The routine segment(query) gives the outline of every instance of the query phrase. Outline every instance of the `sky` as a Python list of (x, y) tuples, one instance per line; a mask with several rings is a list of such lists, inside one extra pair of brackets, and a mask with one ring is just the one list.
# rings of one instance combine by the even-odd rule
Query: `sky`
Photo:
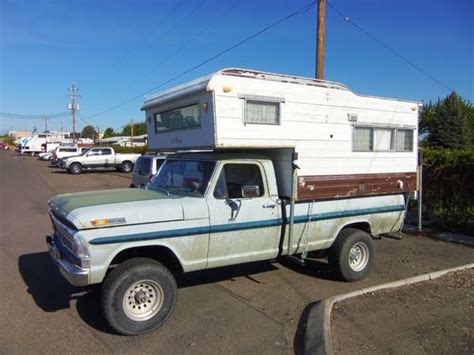
[[(71, 130), (72, 121), (67, 109), (69, 87), (74, 83), (80, 89), (78, 131), (88, 124), (96, 126), (102, 131), (109, 127), (119, 130), (132, 119), (136, 122), (145, 120), (144, 113), (140, 110), (147, 92), (157, 92), (227, 67), (244, 68), (310, 77), (314, 77), (317, 6), (312, 7), (168, 84), (169, 80), (310, 3), (309, 0), (35, 0), (0, 0), (0, 131), (44, 129), (43, 114), (64, 113), (63, 117), (48, 119), (48, 130)], [(452, 90), (474, 103), (474, 0), (327, 0), (326, 25), (325, 79), (346, 84), (354, 91), (361, 94), (417, 100), (425, 102), (445, 97)], [(345, 20), (334, 8), (343, 13), (350, 21)], [(351, 21), (364, 30), (365, 34), (352, 25)], [(390, 48), (381, 46), (374, 37)]]

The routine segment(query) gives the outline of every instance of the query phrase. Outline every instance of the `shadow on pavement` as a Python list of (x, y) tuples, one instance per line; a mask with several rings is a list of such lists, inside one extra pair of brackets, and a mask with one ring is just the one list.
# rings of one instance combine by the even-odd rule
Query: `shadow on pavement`
[(305, 354), (305, 336), (306, 338), (308, 320), (310, 312), (316, 302), (312, 302), (305, 307), (300, 317), (295, 335), (293, 340), (293, 344), (294, 354), (301, 355)]
[(284, 258), (279, 259), (280, 264), (285, 267), (296, 272), (303, 274), (307, 276), (313, 277), (326, 280), (335, 281), (339, 281), (334, 274), (328, 264), (325, 260), (318, 260), (314, 258), (308, 257), (305, 261), (305, 265), (303, 266), (296, 260), (282, 257)]
[(18, 264), (20, 273), (27, 287), (27, 291), (32, 297), (36, 304), (45, 312), (55, 312), (72, 307), (70, 303), (73, 299), (77, 301), (76, 306), (77, 311), (82, 320), (90, 326), (100, 331), (112, 334), (115, 334), (102, 317), (98, 300), (99, 300), (99, 287), (78, 288), (71, 286), (62, 276), (46, 251), (41, 253), (26, 254), (19, 257)]
[(238, 277), (245, 277), (252, 281), (260, 283), (250, 275), (254, 275), (279, 269), (270, 262), (266, 261), (267, 262), (255, 262), (212, 269), (192, 272), (175, 276), (179, 288), (183, 288), (212, 283), (228, 280), (232, 281)]
[[(95, 286), (84, 288), (78, 288), (71, 285), (63, 278), (47, 252), (21, 255), (18, 260), (18, 268), (29, 293), (37, 305), (45, 312), (56, 312), (71, 307), (71, 301), (76, 300), (76, 310), (83, 321), (96, 330), (111, 334), (115, 334), (102, 317), (99, 300), (100, 286)], [(238, 277), (247, 277), (252, 280), (253, 275), (278, 269), (269, 262), (261, 262), (201, 271), (177, 276), (177, 283), (179, 288), (189, 287), (232, 279)]]

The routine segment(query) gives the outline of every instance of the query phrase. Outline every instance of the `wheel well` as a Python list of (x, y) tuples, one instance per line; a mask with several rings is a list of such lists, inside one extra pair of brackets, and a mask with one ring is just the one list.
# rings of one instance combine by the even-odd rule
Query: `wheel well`
[(369, 223), (367, 222), (359, 222), (355, 223), (352, 223), (344, 226), (339, 232), (339, 234), (342, 230), (350, 228), (354, 229), (358, 229), (368, 233), (370, 235), (372, 235), (371, 231), (371, 227)]
[(125, 164), (126, 163), (130, 163), (133, 167), (133, 163), (130, 161), (126, 160), (122, 162), (121, 165)]
[(182, 273), (183, 269), (179, 260), (176, 256), (171, 250), (166, 247), (162, 246), (146, 246), (142, 247), (138, 247), (126, 249), (118, 253), (113, 259), (110, 264), (111, 268), (127, 260), (137, 257), (144, 257), (153, 259), (159, 262), (169, 269), (173, 273)]

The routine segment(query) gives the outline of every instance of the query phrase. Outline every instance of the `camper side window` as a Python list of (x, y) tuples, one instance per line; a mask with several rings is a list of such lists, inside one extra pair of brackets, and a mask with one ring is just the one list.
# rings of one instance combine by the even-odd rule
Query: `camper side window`
[(388, 152), (392, 151), (401, 152), (409, 152), (413, 151), (413, 129), (404, 129), (369, 127), (354, 127), (353, 136), (353, 151), (358, 152), (384, 151)]
[(245, 99), (245, 111), (244, 124), (261, 124), (280, 125), (280, 102), (271, 102), (254, 100), (250, 99)]

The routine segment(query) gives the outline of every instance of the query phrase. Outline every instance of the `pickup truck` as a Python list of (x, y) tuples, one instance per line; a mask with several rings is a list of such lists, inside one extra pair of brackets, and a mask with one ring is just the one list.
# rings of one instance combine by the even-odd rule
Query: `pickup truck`
[[(124, 189), (66, 194), (53, 197), (49, 202), (49, 212), (55, 232), (46, 237), (48, 248), (61, 273), (72, 285), (83, 286), (102, 283), (101, 302), (105, 317), (112, 328), (120, 334), (133, 335), (152, 331), (167, 321), (174, 309), (177, 296), (176, 275), (192, 271), (288, 256), (303, 261), (310, 251), (320, 250), (327, 257), (336, 277), (347, 282), (363, 279), (372, 269), (375, 251), (373, 237), (400, 230), (405, 213), (405, 195), (401, 193), (316, 201), (296, 201), (279, 196), (279, 189), (273, 160), (264, 155), (210, 152), (177, 153), (166, 160), (159, 172), (146, 189)], [(73, 158), (67, 167), (77, 174), (73, 164), (83, 164), (89, 156), (81, 160)]]
[(127, 173), (132, 171), (136, 161), (140, 156), (140, 154), (116, 154), (113, 148), (109, 147), (95, 147), (90, 149), (82, 155), (65, 158), (61, 160), (60, 168), (66, 169), (70, 174), (79, 175), (83, 170), (115, 168), (119, 171)]

